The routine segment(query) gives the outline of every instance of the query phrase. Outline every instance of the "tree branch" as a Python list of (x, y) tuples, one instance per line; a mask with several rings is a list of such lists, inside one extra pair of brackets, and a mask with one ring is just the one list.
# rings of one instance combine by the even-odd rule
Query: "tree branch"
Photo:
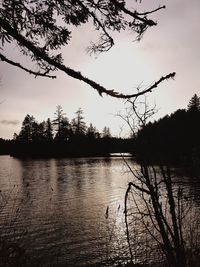
[[(112, 0), (116, 6), (120, 7), (121, 10), (126, 14), (137, 20), (138, 20), (144, 23), (148, 26), (155, 26), (158, 24), (154, 21), (146, 18), (145, 15), (147, 15), (163, 8), (165, 8), (165, 6), (164, 6), (157, 8), (157, 10), (144, 13), (143, 15), (141, 12), (141, 14), (135, 11), (136, 12), (133, 12), (128, 9), (123, 5), (119, 3), (115, 0)], [(143, 16), (144, 14), (144, 17), (139, 17), (142, 16)]]
[(17, 30), (10, 26), (9, 22), (8, 22), (4, 19), (0, 18), (0, 24), (3, 29), (7, 31), (8, 34), (20, 43), (20, 45), (24, 46), (25, 47), (30, 51), (37, 57), (47, 62), (47, 63), (64, 72), (68, 75), (74, 78), (84, 82), (94, 88), (102, 96), (103, 92), (104, 93), (115, 98), (124, 99), (128, 99), (133, 98), (151, 91), (158, 86), (161, 82), (170, 78), (174, 78), (175, 74), (175, 72), (174, 72), (162, 77), (156, 82), (151, 86), (143, 91), (133, 94), (124, 94), (117, 92), (113, 90), (109, 90), (92, 80), (84, 76), (79, 72), (72, 69), (57, 61), (52, 57), (51, 57), (44, 51), (40, 48), (36, 46), (17, 31)]
[[(104, 34), (107, 38), (108, 39), (104, 41), (106, 42), (101, 43), (100, 46), (101, 46), (106, 49), (104, 50), (107, 51), (114, 45), (114, 41), (112, 37), (109, 35), (101, 21), (99, 20), (93, 11), (92, 11), (81, 2), (82, 1), (77, 0), (77, 1), (81, 7), (87, 11), (93, 19), (95, 23), (97, 23), (100, 28), (101, 28), (104, 33)], [(95, 47), (99, 47), (99, 45), (93, 45), (91, 48), (91, 50), (95, 50)]]
[(39, 76), (55, 79), (56, 77), (57, 76), (52, 76), (47, 74), (48, 71), (46, 71), (43, 73), (39, 72), (35, 72), (22, 66), (21, 64), (13, 61), (7, 58), (3, 55), (0, 52), (0, 57), (1, 61), (3, 61), (7, 62), (7, 63), (17, 67), (29, 73), (30, 74), (32, 74), (36, 76), (34, 77)]
[(159, 6), (159, 7), (151, 11), (149, 11), (141, 13), (137, 12), (137, 15), (140, 15), (145, 16), (156, 12), (162, 9), (165, 9), (166, 7), (164, 4), (163, 6)]

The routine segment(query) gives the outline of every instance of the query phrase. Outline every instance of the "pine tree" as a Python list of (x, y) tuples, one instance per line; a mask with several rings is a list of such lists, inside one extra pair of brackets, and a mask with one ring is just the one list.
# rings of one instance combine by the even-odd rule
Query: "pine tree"
[(97, 132), (96, 127), (93, 126), (91, 122), (89, 126), (87, 129), (87, 137), (91, 139), (96, 139), (98, 136), (98, 130)]
[(104, 138), (110, 138), (111, 137), (110, 128), (105, 126), (103, 129), (102, 136)]
[(72, 124), (73, 130), (75, 135), (84, 135), (86, 131), (86, 123), (84, 122), (83, 111), (80, 107), (75, 114), (76, 114), (76, 117), (72, 120)]
[(64, 141), (68, 141), (70, 137), (71, 133), (71, 126), (67, 117), (63, 117), (61, 121), (60, 129), (59, 138), (60, 140)]
[(36, 122), (34, 117), (28, 114), (27, 114), (24, 119), (22, 123), (21, 131), (20, 132), (18, 136), (18, 140), (25, 141), (25, 142), (29, 142), (33, 141), (33, 137), (34, 129), (36, 126)]
[(53, 128), (50, 118), (48, 118), (46, 122), (45, 131), (45, 139), (48, 141), (52, 141), (53, 139)]
[(54, 113), (55, 117), (55, 120), (54, 118), (53, 123), (56, 127), (56, 136), (58, 139), (61, 133), (61, 124), (64, 117), (64, 113), (62, 108), (61, 105), (58, 105), (56, 108), (56, 112)]
[(190, 100), (188, 106), (188, 110), (196, 111), (200, 111), (200, 98), (196, 95), (198, 94), (194, 94), (194, 95)]

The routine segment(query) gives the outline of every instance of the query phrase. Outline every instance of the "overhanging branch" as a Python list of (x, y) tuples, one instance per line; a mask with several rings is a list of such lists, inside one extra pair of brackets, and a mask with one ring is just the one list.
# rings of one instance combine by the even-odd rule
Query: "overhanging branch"
[(112, 0), (116, 6), (119, 6), (122, 11), (126, 14), (130, 16), (135, 19), (144, 23), (148, 26), (151, 27), (151, 26), (155, 26), (158, 24), (154, 21), (149, 19), (147, 19), (146, 15), (153, 13), (161, 9), (164, 9), (165, 7), (164, 5), (157, 8), (157, 9), (147, 12), (143, 13), (133, 12), (128, 9), (123, 5), (119, 3), (115, 0)]
[(79, 72), (72, 69), (57, 61), (53, 58), (48, 55), (45, 51), (36, 46), (17, 31), (17, 30), (10, 26), (9, 22), (8, 22), (4, 19), (0, 18), (0, 24), (3, 29), (7, 31), (8, 34), (20, 43), (20, 45), (24, 46), (25, 47), (30, 51), (37, 57), (45, 61), (50, 65), (54, 66), (55, 68), (60, 70), (64, 72), (68, 75), (74, 78), (84, 82), (94, 88), (102, 96), (103, 92), (104, 93), (115, 98), (124, 99), (128, 99), (132, 98), (137, 97), (151, 91), (156, 88), (159, 84), (165, 80), (167, 80), (170, 78), (174, 78), (175, 74), (175, 72), (174, 72), (162, 77), (152, 85), (148, 88), (140, 92), (139, 92), (132, 94), (125, 94), (117, 92), (114, 90), (109, 90), (92, 80), (84, 76)]
[(153, 10), (141, 13), (137, 12), (137, 15), (142, 16), (140, 15), (144, 16), (154, 13), (162, 9), (165, 9), (166, 7), (164, 4), (163, 6), (159, 6), (159, 7)]
[(47, 71), (43, 72), (45, 73), (37, 72), (33, 71), (24, 67), (19, 63), (13, 61), (7, 58), (3, 55), (0, 52), (0, 60), (3, 61), (7, 62), (7, 63), (17, 67), (29, 73), (30, 74), (32, 74), (36, 76), (34, 77), (39, 76), (55, 79), (53, 78), (56, 78), (56, 76), (52, 76), (47, 74), (49, 72)]

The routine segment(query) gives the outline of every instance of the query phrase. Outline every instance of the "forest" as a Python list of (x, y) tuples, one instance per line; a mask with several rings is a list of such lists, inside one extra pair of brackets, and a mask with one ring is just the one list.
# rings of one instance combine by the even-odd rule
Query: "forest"
[(45, 121), (38, 123), (32, 115), (27, 114), (23, 120), (21, 129), (18, 134), (15, 133), (12, 140), (6, 140), (0, 139), (1, 150), (0, 154), (9, 154), (13, 156), (24, 157), (59, 157), (63, 156), (70, 157), (95, 156), (108, 156), (112, 153), (130, 152), (138, 161), (150, 163), (164, 164), (168, 163), (178, 164), (176, 163), (198, 165), (200, 157), (200, 100), (196, 93), (190, 100), (186, 109), (178, 109), (173, 113), (153, 122), (149, 122), (141, 127), (134, 137), (126, 138), (121, 138), (113, 137), (109, 128), (105, 126), (101, 133), (91, 123), (87, 126), (83, 116), (83, 111), (80, 107), (75, 114), (75, 117), (71, 120), (68, 119), (60, 105), (57, 106), (53, 121), (49, 118)]
[(200, 157), (200, 98), (195, 94), (190, 100), (188, 104), (187, 109), (179, 109), (170, 115), (166, 115), (166, 116), (154, 122), (150, 122), (141, 129), (139, 131), (136, 138), (135, 143), (135, 152), (139, 160), (154, 163), (164, 164), (169, 163), (193, 164), (198, 165)]
[(9, 154), (18, 157), (64, 157), (62, 156), (71, 157), (94, 156), (108, 156), (112, 153), (118, 152), (126, 152), (130, 150), (131, 144), (130, 145), (131, 139), (125, 139), (112, 137), (110, 130), (110, 128), (105, 126), (101, 133), (91, 123), (87, 126), (83, 116), (83, 111), (80, 107), (76, 112), (75, 117), (71, 120), (68, 119), (60, 105), (58, 105), (54, 114), (54, 119), (52, 120), (49, 118), (45, 121), (39, 123), (32, 115), (27, 114), (23, 120), (21, 130), (17, 135), (15, 132), (12, 140), (6, 140), (0, 139), (1, 149), (0, 154)]

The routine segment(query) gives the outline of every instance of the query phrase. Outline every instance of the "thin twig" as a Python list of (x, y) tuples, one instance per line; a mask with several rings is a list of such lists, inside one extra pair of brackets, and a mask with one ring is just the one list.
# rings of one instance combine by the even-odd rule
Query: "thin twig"
[(47, 71), (43, 72), (45, 73), (37, 72), (33, 71), (24, 67), (19, 63), (13, 61), (7, 58), (3, 55), (0, 52), (0, 57), (1, 61), (3, 61), (7, 62), (7, 63), (17, 67), (29, 73), (30, 74), (32, 74), (36, 76), (34, 77), (39, 76), (46, 77), (54, 79), (56, 78), (56, 76), (52, 76), (47, 74)]

